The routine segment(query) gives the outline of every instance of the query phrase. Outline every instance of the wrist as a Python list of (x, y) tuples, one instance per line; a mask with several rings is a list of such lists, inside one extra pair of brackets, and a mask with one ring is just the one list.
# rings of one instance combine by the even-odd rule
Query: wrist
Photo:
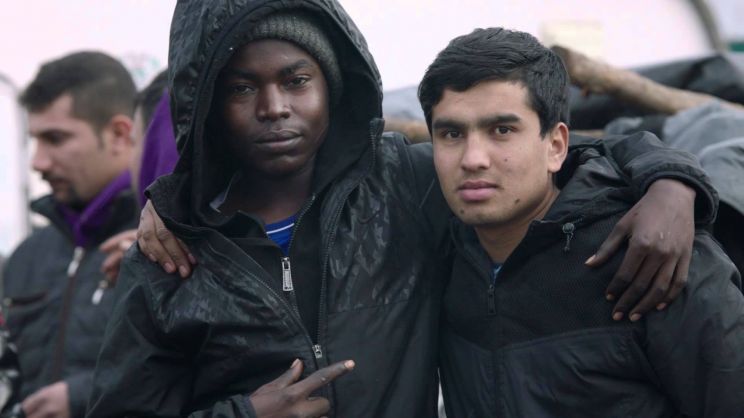
[(671, 194), (675, 196), (686, 200), (693, 204), (696, 197), (696, 190), (683, 182), (675, 179), (662, 178), (654, 181), (648, 188), (648, 192), (659, 193), (663, 195), (669, 195)]

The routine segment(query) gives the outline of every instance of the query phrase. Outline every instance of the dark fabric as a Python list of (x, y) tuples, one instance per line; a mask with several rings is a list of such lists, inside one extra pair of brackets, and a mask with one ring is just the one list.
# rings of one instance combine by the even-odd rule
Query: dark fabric
[[(543, 220), (532, 222), (529, 231), (503, 265), (494, 286), (491, 282), (491, 263), (472, 229), (454, 221), (452, 232), (457, 249), (451, 279), (445, 294), (440, 370), (447, 414), (454, 417), (592, 417), (603, 416), (663, 417), (680, 416), (711, 417), (744, 417), (744, 400), (739, 393), (744, 384), (744, 298), (740, 291), (740, 275), (706, 231), (697, 232), (688, 285), (681, 297), (662, 312), (653, 312), (637, 323), (611, 320), (613, 303), (604, 300), (604, 290), (623, 259), (624, 249), (601, 267), (590, 269), (584, 265), (633, 202), (633, 190), (622, 187), (608, 175), (614, 169), (596, 148), (585, 148), (578, 158), (572, 158), (564, 169), (571, 177), (560, 182), (561, 193)], [(568, 236), (564, 227), (570, 224), (574, 233)]]
[[(665, 85), (682, 89), (705, 93), (733, 102), (744, 103), (744, 66), (741, 59), (742, 53), (731, 55), (718, 55), (700, 58), (685, 60), (639, 69), (638, 74)], [(608, 95), (593, 95), (585, 97), (578, 88), (572, 88), (570, 100), (571, 104), (571, 129), (601, 129), (611, 121), (619, 117), (644, 116), (647, 112), (622, 102)]]
[[(190, 281), (175, 280), (137, 253), (127, 254), (117, 288), (120, 299), (109, 327), (96, 374), (89, 416), (214, 416), (221, 407), (223, 416), (242, 416), (247, 395), (285, 371), (296, 357), (304, 361), (306, 375), (337, 360), (353, 359), (358, 363), (353, 373), (319, 392), (333, 403), (332, 416), (382, 417), (435, 416), (437, 399), (436, 348), (441, 292), (449, 264), (445, 253), (447, 208), (434, 179), (430, 146), (408, 146), (400, 136), (382, 136), (380, 79), (362, 36), (336, 1), (225, 1), (179, 2), (175, 11), (170, 54), (171, 102), (181, 156), (173, 175), (159, 179), (148, 193), (167, 226), (187, 242), (200, 262)], [(344, 87), (340, 105), (331, 110), (331, 127), (317, 158), (312, 196), (299, 214), (290, 254), (294, 292), (282, 292), (281, 251), (266, 235), (261, 221), (243, 213), (225, 217), (207, 206), (227, 184), (236, 166), (220, 148), (219, 130), (208, 117), (215, 76), (243, 35), (235, 30), (278, 10), (298, 7), (316, 16), (328, 33), (342, 67)]]
[[(117, 288), (119, 300), (109, 324), (95, 377), (89, 412), (90, 417), (145, 416), (174, 417), (239, 416), (246, 396), (285, 371), (296, 357), (305, 362), (305, 375), (338, 360), (355, 359), (355, 371), (318, 392), (332, 403), (331, 417), (435, 417), (437, 397), (436, 360), (441, 294), (450, 267), (446, 229), (450, 214), (435, 180), (431, 144), (409, 145), (398, 135), (382, 135), (380, 78), (362, 36), (337, 2), (327, 0), (277, 1), (215, 0), (177, 3), (172, 25), (170, 59), (171, 103), (181, 157), (172, 175), (160, 178), (149, 190), (151, 201), (168, 228), (185, 241), (199, 261), (192, 278), (183, 282), (166, 273), (134, 250), (125, 259)], [(263, 223), (248, 214), (222, 215), (208, 206), (227, 185), (237, 167), (220, 145), (219, 127), (209, 113), (215, 78), (244, 34), (239, 32), (270, 13), (296, 7), (314, 15), (327, 31), (343, 69), (344, 87), (340, 105), (331, 109), (331, 128), (316, 158), (312, 195), (299, 214), (290, 254), (294, 291), (283, 291), (280, 249), (266, 236)], [(637, 165), (639, 154), (669, 155), (668, 151), (652, 145), (621, 151), (618, 163), (633, 177), (639, 190), (654, 171)], [(665, 170), (675, 165), (689, 174), (700, 171), (676, 154), (668, 158)]]
[(147, 199), (144, 192), (158, 177), (172, 172), (178, 158), (169, 103), (169, 94), (165, 92), (157, 106), (145, 134), (138, 183), (138, 200), (143, 207)]
[(36, 231), (18, 247), (5, 265), (4, 282), (4, 309), (11, 340), (17, 347), (23, 382), (21, 390), (22, 399), (42, 387), (61, 380), (68, 381), (72, 417), (83, 417), (91, 387), (91, 377), (114, 299), (112, 290), (105, 291), (99, 304), (94, 304), (91, 299), (104, 277), (100, 270), (105, 256), (96, 248), (103, 240), (119, 232), (136, 227), (137, 211), (136, 199), (130, 189), (118, 194), (108, 208), (108, 216), (83, 249), (82, 258), (75, 274), (71, 279), (67, 273), (76, 247), (72, 239), (72, 232), (49, 195), (33, 203), (34, 210), (50, 219), (51, 225)]

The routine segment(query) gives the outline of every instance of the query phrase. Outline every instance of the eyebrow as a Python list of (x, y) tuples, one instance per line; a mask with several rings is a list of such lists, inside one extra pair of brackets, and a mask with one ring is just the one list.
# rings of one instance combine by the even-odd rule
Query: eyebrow
[[(305, 59), (301, 59), (296, 62), (285, 67), (279, 70), (279, 74), (281, 77), (285, 77), (294, 73), (303, 68), (310, 68), (314, 67), (312, 63)], [(229, 76), (235, 76), (246, 79), (253, 80), (257, 78), (255, 73), (238, 68), (231, 67), (225, 69), (224, 75)]]
[[(507, 123), (519, 123), (522, 119), (515, 114), (495, 114), (477, 120), (474, 125), (480, 128), (484, 128)], [(435, 120), (432, 124), (432, 130), (445, 129), (453, 129), (464, 130), (469, 124), (458, 120), (447, 118), (441, 118)]]

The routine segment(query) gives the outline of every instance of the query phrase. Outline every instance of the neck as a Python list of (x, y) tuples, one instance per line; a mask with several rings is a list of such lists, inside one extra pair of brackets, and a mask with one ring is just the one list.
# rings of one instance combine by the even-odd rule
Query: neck
[(478, 226), (474, 228), (481, 245), (488, 254), (492, 262), (498, 263), (502, 263), (507, 259), (522, 240), (526, 234), (530, 225), (533, 221), (543, 219), (560, 192), (555, 186), (551, 186), (550, 190), (540, 202), (522, 216), (508, 221), (496, 224)]
[(244, 172), (239, 182), (232, 187), (221, 209), (225, 214), (232, 214), (239, 210), (256, 216), (266, 223), (273, 223), (287, 218), (297, 213), (310, 195), (312, 184), (313, 165), (311, 163), (308, 168), (289, 177), (277, 178), (268, 178), (259, 176), (254, 173)]

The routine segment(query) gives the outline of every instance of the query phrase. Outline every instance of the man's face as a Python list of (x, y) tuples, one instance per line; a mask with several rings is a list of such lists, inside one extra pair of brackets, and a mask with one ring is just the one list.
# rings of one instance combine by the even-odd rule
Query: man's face
[(230, 149), (239, 160), (245, 170), (270, 178), (285, 178), (312, 169), (315, 156), (325, 137), (329, 122), (328, 97), (327, 85), (320, 66), (313, 57), (291, 42), (270, 39), (251, 42), (237, 49), (221, 74), (218, 85), (221, 102), (222, 120), (226, 126), (227, 141)]
[(112, 178), (107, 146), (98, 135), (91, 124), (72, 115), (73, 99), (71, 95), (64, 94), (51, 103), (47, 108), (40, 112), (29, 113), (29, 132), (37, 140), (31, 166), (41, 174), (43, 179), (49, 183), (54, 197), (58, 202), (80, 210), (107, 185)]
[(552, 174), (558, 170), (564, 158), (568, 132), (566, 127), (562, 122), (541, 138), (539, 116), (528, 106), (528, 91), (522, 84), (502, 81), (484, 81), (463, 92), (446, 89), (441, 100), (432, 110), (432, 126), (435, 166), (445, 197), (453, 211), (464, 223), (477, 227), (501, 227), (514, 222), (533, 220), (551, 197)]

